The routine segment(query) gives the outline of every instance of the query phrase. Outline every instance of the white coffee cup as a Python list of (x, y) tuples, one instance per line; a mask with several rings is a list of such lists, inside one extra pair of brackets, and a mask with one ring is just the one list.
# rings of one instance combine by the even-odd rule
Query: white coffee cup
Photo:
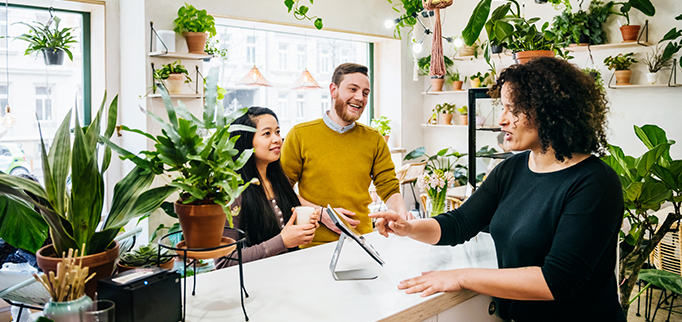
[(302, 206), (297, 206), (299, 207), (295, 207), (297, 215), (296, 221), (296, 225), (308, 224), (310, 223), (310, 219), (313, 214), (315, 210), (315, 208), (314, 207)]

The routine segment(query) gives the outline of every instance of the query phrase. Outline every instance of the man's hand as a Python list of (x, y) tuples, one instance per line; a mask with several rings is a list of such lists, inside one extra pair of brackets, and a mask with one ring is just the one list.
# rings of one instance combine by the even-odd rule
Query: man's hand
[(409, 234), (412, 229), (412, 225), (405, 219), (403, 215), (399, 214), (392, 210), (387, 211), (374, 213), (369, 215), (370, 218), (376, 218), (375, 226), (376, 226), (380, 234), (388, 238), (388, 233), (392, 233), (398, 236), (405, 236)]
[[(326, 210), (326, 208), (323, 208), (321, 219), (321, 222), (328, 228), (338, 234), (342, 234), (340, 230), (333, 222)], [(360, 222), (359, 220), (352, 219), (348, 216), (355, 216), (355, 213), (350, 211), (343, 208), (334, 208), (335, 211), (341, 216), (350, 224), (355, 228)]]

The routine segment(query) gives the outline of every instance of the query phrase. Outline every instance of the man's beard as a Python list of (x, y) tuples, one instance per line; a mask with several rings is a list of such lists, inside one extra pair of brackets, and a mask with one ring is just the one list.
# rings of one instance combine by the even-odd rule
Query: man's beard
[(334, 108), (336, 112), (337, 116), (339, 116), (342, 121), (351, 123), (357, 121), (360, 117), (362, 113), (360, 113), (356, 116), (347, 112), (346, 107), (346, 102), (336, 99), (334, 103)]

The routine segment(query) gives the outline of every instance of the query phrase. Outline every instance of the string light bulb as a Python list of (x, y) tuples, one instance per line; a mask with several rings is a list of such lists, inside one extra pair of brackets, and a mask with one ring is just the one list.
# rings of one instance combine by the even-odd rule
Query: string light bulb
[(10, 112), (10, 108), (9, 103), (7, 106), (6, 104), (5, 111), (6, 113), (4, 117), (2, 122), (4, 126), (8, 128), (12, 128), (16, 123), (16, 119)]

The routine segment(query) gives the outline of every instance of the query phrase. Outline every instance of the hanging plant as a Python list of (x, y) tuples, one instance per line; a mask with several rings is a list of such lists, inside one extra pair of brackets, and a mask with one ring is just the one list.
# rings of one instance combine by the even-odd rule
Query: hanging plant
[(413, 30), (414, 26), (418, 22), (417, 17), (424, 9), (422, 0), (399, 0), (399, 4), (397, 0), (386, 0), (393, 5), (393, 10), (402, 14), (396, 21), (394, 33), (394, 38), (402, 39), (401, 34), (401, 29), (404, 28), (409, 27), (408, 35)]
[[(323, 24), (322, 19), (316, 16), (311, 17), (307, 15), (309, 8), (308, 6), (302, 5), (299, 6), (299, 0), (285, 0), (284, 3), (287, 8), (289, 13), (293, 12), (294, 17), (299, 20), (303, 20), (306, 19), (312, 21), (315, 27), (319, 30), (323, 29)], [(310, 4), (313, 4), (313, 0), (310, 0)]]
[[(28, 42), (29, 46), (24, 53), (26, 55), (42, 52), (47, 65), (61, 65), (63, 62), (63, 54), (66, 53), (71, 61), (73, 61), (73, 55), (69, 49), (74, 47), (69, 44), (77, 43), (72, 34), (74, 28), (59, 28), (60, 18), (55, 17), (46, 24), (35, 21), (31, 24), (23, 22), (16, 22), (30, 28), (29, 32), (13, 38)], [(52, 22), (54, 22), (54, 28), (51, 29)]]

